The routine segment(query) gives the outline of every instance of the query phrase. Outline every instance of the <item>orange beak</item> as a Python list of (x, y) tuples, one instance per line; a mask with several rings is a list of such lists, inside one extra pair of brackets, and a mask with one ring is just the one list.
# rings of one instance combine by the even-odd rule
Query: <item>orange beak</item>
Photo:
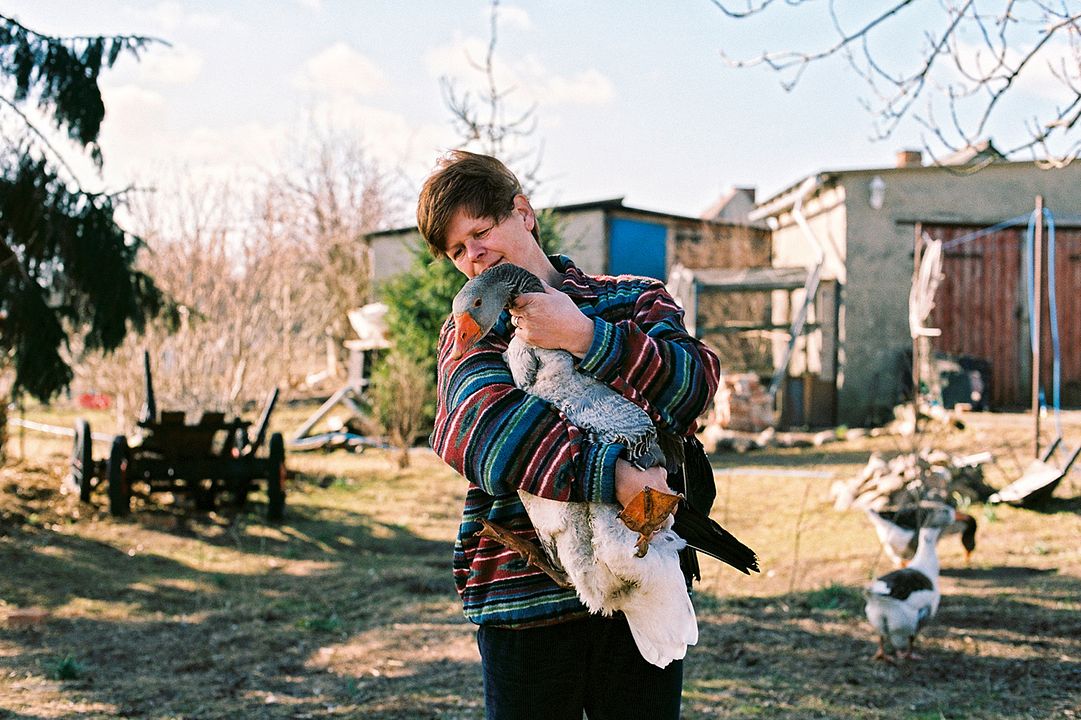
[(454, 317), (455, 331), (454, 347), (451, 356), (451, 360), (457, 360), (471, 347), (482, 338), (481, 328), (469, 313), (463, 313)]

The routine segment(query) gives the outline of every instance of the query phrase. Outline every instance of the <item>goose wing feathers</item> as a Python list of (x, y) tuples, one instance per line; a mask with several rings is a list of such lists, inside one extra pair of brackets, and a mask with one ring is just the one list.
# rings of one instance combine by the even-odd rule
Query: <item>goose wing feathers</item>
[(532, 347), (515, 337), (510, 342), (504, 356), (516, 385), (522, 389), (553, 404), (578, 426), (589, 431), (602, 442), (622, 444), (627, 448), (627, 459), (642, 468), (663, 464), (664, 459), (657, 442), (657, 432), (647, 413), (636, 405), (628, 401), (611, 388), (577, 371), (570, 354), (561, 350), (551, 350)]

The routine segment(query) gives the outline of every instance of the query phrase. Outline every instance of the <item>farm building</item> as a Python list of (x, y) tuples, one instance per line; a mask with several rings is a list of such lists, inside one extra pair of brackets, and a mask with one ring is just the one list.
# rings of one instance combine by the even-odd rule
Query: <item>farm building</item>
[[(664, 280), (685, 309), (688, 328), (717, 350), (726, 374), (749, 373), (776, 389), (775, 418), (780, 426), (862, 425), (884, 420), (909, 390), (911, 344), (908, 312), (917, 225), (928, 238), (945, 240), (943, 278), (929, 323), (943, 332), (932, 340), (932, 349), (981, 372), (985, 405), (998, 409), (1026, 407), (1031, 397), (1028, 310), (1023, 258), (1028, 218), (1039, 195), (1055, 223), (1054, 260), (1063, 406), (1081, 406), (1081, 171), (1081, 165), (1046, 170), (1035, 162), (1006, 162), (988, 141), (972, 150), (926, 165), (919, 152), (901, 151), (893, 167), (823, 171), (806, 177), (758, 203), (753, 188), (733, 188), (697, 218), (628, 207), (620, 198), (550, 208), (564, 240), (564, 249), (586, 272), (645, 275)], [(413, 248), (423, 246), (415, 226), (369, 234), (374, 284), (410, 268)], [(1046, 259), (1050, 251), (1045, 230), (1042, 367), (1049, 399), (1052, 356)], [(804, 304), (808, 286), (813, 288), (814, 302)]]
[[(1052, 216), (1056, 232), (1054, 254), (1063, 406), (1081, 404), (1081, 165), (1046, 170), (1033, 162), (1007, 162), (987, 142), (972, 151), (941, 160), (938, 164), (924, 164), (919, 152), (901, 151), (895, 167), (824, 171), (803, 179), (760, 203), (749, 217), (766, 221), (771, 230), (772, 267), (779, 283), (785, 269), (818, 267), (820, 283), (808, 311), (806, 330), (795, 343), (780, 389), (787, 424), (860, 424), (882, 418), (903, 395), (910, 371), (906, 355), (911, 349), (908, 312), (917, 226), (930, 238), (944, 240), (943, 279), (929, 323), (943, 332), (932, 340), (932, 351), (961, 357), (986, 371), (991, 408), (1024, 407), (1031, 397), (1028, 307), (1023, 257), (1029, 216), (1039, 195)], [(771, 309), (774, 326), (787, 323), (806, 297), (800, 282), (788, 277), (788, 285), (775, 292)], [(1043, 361), (1046, 397), (1050, 398), (1051, 358), (1047, 264), (1049, 228), (1044, 230)], [(773, 339), (773, 358), (778, 364), (788, 343), (787, 333)]]
[[(737, 267), (768, 265), (770, 256), (767, 230), (731, 220), (704, 219), (651, 211), (625, 206), (620, 198), (548, 208), (556, 220), (564, 244), (562, 249), (586, 272), (598, 274), (635, 274), (666, 280), (673, 266), (704, 267), (718, 266)], [(412, 249), (424, 246), (415, 226), (373, 233), (368, 236), (372, 255), (372, 280), (376, 284), (410, 268)]]

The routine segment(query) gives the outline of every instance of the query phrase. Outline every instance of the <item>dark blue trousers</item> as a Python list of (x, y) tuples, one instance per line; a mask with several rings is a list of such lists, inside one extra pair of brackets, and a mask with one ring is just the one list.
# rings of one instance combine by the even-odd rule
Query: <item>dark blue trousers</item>
[(679, 720), (682, 688), (682, 661), (674, 661), (662, 670), (641, 658), (622, 613), (609, 618), (595, 616), (550, 626), (520, 630), (482, 626), (478, 630), (478, 644), (481, 656), (487, 720), (582, 720), (583, 711), (590, 720)]

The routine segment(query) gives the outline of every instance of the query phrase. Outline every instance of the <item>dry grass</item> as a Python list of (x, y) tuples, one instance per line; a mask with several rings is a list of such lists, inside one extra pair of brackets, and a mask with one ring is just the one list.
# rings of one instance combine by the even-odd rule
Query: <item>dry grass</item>
[[(0, 617), (15, 608), (38, 606), (51, 612), (43, 624), (0, 629), (0, 718), (87, 717), (219, 718), (352, 717), (395, 719), (481, 717), (478, 660), (472, 627), (462, 619), (448, 569), (463, 485), (427, 451), (415, 451), (413, 468), (400, 473), (392, 456), (381, 453), (288, 456), (293, 471), (284, 524), (267, 525), (260, 493), (243, 513), (199, 513), (185, 503), (154, 496), (123, 521), (110, 518), (100, 495), (91, 508), (58, 491), (70, 445), (25, 435), (26, 459), (0, 472)], [(717, 456), (719, 496), (713, 514), (760, 552), (764, 573), (749, 579), (711, 562), (696, 597), (703, 637), (686, 662), (685, 718), (1050, 718), (1077, 717), (1081, 676), (1081, 470), (1040, 510), (972, 507), (981, 524), (974, 564), (966, 569), (955, 538), (942, 542), (944, 602), (922, 645), (924, 660), (898, 668), (870, 664), (873, 643), (863, 617), (859, 587), (888, 568), (864, 519), (857, 513), (836, 513), (829, 504), (829, 484), (859, 471), (872, 448), (892, 452), (908, 449), (891, 437), (830, 444), (819, 448)], [(968, 430), (932, 438), (937, 446), (955, 450), (995, 449), (1001, 460), (987, 480), (1000, 487), (1031, 452), (1031, 421), (1019, 416), (974, 417)], [(1067, 442), (1081, 442), (1081, 413), (1068, 418)], [(106, 417), (91, 422), (108, 431)]]

